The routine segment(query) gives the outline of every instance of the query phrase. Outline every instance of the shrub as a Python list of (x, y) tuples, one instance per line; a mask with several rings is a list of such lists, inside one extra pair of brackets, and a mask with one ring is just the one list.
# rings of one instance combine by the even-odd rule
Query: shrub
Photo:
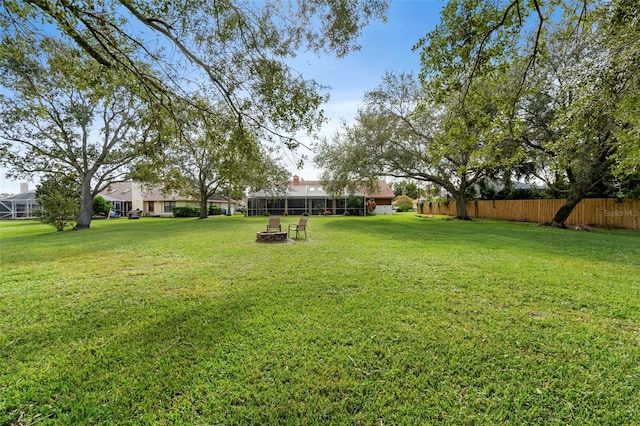
[(210, 206), (208, 210), (208, 215), (221, 215), (222, 213), (222, 208), (218, 206)]
[(364, 201), (363, 197), (360, 196), (350, 195), (347, 200), (346, 205), (345, 215), (349, 215), (358, 216), (363, 215), (363, 211)]
[(375, 201), (374, 201), (370, 199), (366, 201), (367, 215), (374, 215), (375, 213), (375, 209), (377, 205), (376, 205)]
[(399, 195), (394, 199), (393, 204), (394, 206), (398, 207), (401, 205), (408, 204), (412, 206), (414, 201), (412, 198), (406, 195)]
[(65, 227), (73, 225), (80, 210), (81, 199), (76, 180), (71, 176), (57, 177), (59, 176), (53, 176), (41, 183), (37, 188), (35, 195), (36, 199), (43, 209), (38, 212), (40, 220), (44, 223), (54, 226), (57, 231), (63, 231)]
[(174, 207), (172, 210), (174, 217), (199, 217), (200, 215), (200, 208), (196, 207), (188, 206), (184, 206), (186, 207)]
[(97, 216), (102, 214), (106, 215), (111, 210), (112, 206), (112, 204), (106, 201), (103, 196), (97, 195), (93, 200), (93, 204), (92, 211), (93, 209), (93, 214)]
[(450, 201), (451, 200), (447, 197), (437, 197), (439, 198), (434, 198), (433, 201), (434, 202), (439, 206), (443, 206), (447, 207), (449, 205)]
[(404, 203), (396, 206), (396, 211), (399, 212), (406, 212), (411, 211), (413, 210), (413, 206), (412, 204), (408, 204)]

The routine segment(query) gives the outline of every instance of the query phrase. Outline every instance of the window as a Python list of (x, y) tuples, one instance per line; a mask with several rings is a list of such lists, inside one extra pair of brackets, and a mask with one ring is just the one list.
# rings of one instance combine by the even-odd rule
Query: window
[(172, 209), (177, 206), (175, 201), (165, 201), (164, 204), (164, 213), (172, 213)]
[(153, 201), (149, 201), (148, 204), (148, 211), (150, 212), (154, 212), (154, 203)]

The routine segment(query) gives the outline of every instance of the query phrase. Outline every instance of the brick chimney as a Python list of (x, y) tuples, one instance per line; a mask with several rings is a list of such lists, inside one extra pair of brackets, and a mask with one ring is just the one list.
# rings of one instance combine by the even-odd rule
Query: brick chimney
[(299, 185), (300, 179), (298, 175), (294, 175), (293, 178), (293, 185), (295, 186)]

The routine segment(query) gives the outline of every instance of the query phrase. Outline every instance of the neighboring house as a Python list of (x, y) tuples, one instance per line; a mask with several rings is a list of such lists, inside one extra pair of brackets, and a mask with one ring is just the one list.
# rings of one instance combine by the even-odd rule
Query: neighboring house
[[(158, 187), (149, 187), (143, 194), (143, 206), (142, 210), (145, 216), (171, 216), (173, 207), (183, 207), (190, 206), (200, 208), (200, 201), (196, 199), (173, 192), (169, 193), (165, 193)], [(215, 206), (222, 208), (225, 212), (229, 207), (229, 199), (215, 194), (207, 199), (208, 208)], [(235, 213), (239, 206), (237, 201), (231, 199), (231, 214)]]
[(218, 206), (224, 211), (230, 208), (230, 214), (233, 215), (238, 211), (242, 211), (243, 202), (232, 199), (230, 200), (231, 202), (229, 204), (229, 199), (224, 197), (217, 194), (212, 195), (214, 196), (209, 197), (208, 202), (209, 207), (214, 206)]
[(200, 205), (198, 201), (188, 197), (175, 193), (164, 193), (160, 187), (149, 187), (144, 190), (143, 203), (142, 211), (144, 216), (172, 216), (172, 211), (174, 207), (196, 206)]
[[(172, 216), (172, 211), (174, 207), (184, 207), (189, 206), (200, 207), (199, 200), (173, 192), (169, 193), (164, 193), (159, 186), (146, 186), (140, 183), (130, 181), (114, 183), (100, 193), (106, 200), (114, 205), (114, 209), (124, 216), (131, 210), (140, 210), (143, 216)], [(227, 210), (229, 204), (228, 199), (214, 194), (213, 196), (208, 199), (208, 207), (217, 206)], [(231, 214), (234, 214), (238, 207), (238, 203), (234, 200), (231, 200)]]
[(118, 182), (110, 184), (105, 190), (101, 191), (98, 195), (102, 196), (106, 201), (112, 204), (114, 210), (122, 216), (126, 216), (129, 211), (134, 210), (143, 210), (143, 192), (144, 188), (142, 184), (130, 181), (125, 182)]
[[(140, 210), (144, 216), (172, 216), (172, 207), (192, 206), (200, 207), (199, 200), (173, 193), (164, 194), (159, 187), (146, 187), (140, 183), (130, 181), (113, 183), (98, 194), (108, 202), (112, 204), (114, 210), (121, 216), (126, 216), (130, 210)], [(35, 192), (20, 188), (24, 191), (19, 194), (6, 196), (0, 199), (0, 219), (32, 219), (37, 217), (36, 212), (41, 208), (35, 199)], [(218, 206), (225, 210), (229, 208), (228, 199), (214, 194), (208, 201), (208, 207)], [(236, 201), (231, 199), (231, 214), (235, 213), (241, 205)]]
[(392, 214), (392, 204), (394, 193), (386, 182), (381, 180), (378, 183), (378, 190), (372, 193), (363, 188), (358, 189), (355, 194), (351, 194), (346, 191), (339, 197), (330, 196), (324, 189), (320, 181), (309, 181), (301, 180), (298, 175), (294, 177), (285, 194), (277, 194), (264, 190), (259, 191), (251, 195), (247, 201), (247, 215), (263, 215), (267, 214), (282, 215), (300, 215), (304, 214), (317, 215), (328, 213), (334, 215), (345, 214), (347, 207), (347, 200), (350, 195), (363, 196), (365, 201), (372, 200), (376, 203), (375, 214)]
[(27, 191), (14, 195), (10, 195), (0, 199), (0, 219), (32, 219), (37, 217), (37, 213), (41, 208), (35, 198), (35, 191)]

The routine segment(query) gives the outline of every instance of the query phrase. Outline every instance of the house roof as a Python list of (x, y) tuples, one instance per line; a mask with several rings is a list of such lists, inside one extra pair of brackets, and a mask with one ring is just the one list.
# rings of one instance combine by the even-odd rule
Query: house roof
[[(312, 197), (331, 198), (324, 188), (321, 181), (311, 181), (299, 180), (294, 178), (286, 193), (282, 195), (290, 199), (295, 198), (308, 198)], [(386, 181), (378, 180), (378, 187), (376, 191), (369, 191), (363, 187), (358, 187), (354, 195), (362, 195), (368, 198), (387, 198), (392, 199), (395, 195)], [(278, 198), (278, 193), (274, 194), (265, 190), (261, 190), (251, 195), (255, 198), (272, 197)]]
[[(183, 195), (176, 192), (164, 192), (160, 185), (151, 185), (147, 186), (138, 182), (126, 181), (128, 182), (118, 182), (110, 184), (107, 188), (99, 193), (107, 201), (127, 201), (132, 202), (134, 190), (134, 185), (139, 185), (138, 197), (141, 193), (143, 201), (196, 201), (192, 197)], [(208, 198), (209, 201), (227, 202), (227, 198), (216, 194)]]
[[(186, 196), (177, 192), (169, 192), (165, 193), (160, 186), (155, 186), (153, 187), (147, 187), (143, 189), (143, 200), (146, 201), (198, 201), (190, 196)], [(229, 200), (227, 198), (217, 194), (214, 194), (206, 199), (211, 202), (226, 202)]]
[[(126, 182), (118, 182), (112, 183), (105, 189), (98, 194), (101, 195), (108, 201), (127, 201), (132, 202), (132, 197), (133, 187), (134, 183), (130, 181)], [(107, 197), (113, 198), (113, 200), (107, 199)]]
[(378, 188), (374, 191), (369, 191), (363, 188), (363, 191), (368, 198), (388, 198), (392, 199), (396, 196), (393, 191), (387, 182), (383, 180), (378, 180)]
[(174, 192), (169, 192), (165, 193), (159, 186), (154, 186), (152, 187), (145, 187), (142, 192), (144, 201), (163, 201), (186, 200), (191, 198)]
[(31, 190), (33, 191), (29, 191), (13, 195), (10, 195), (5, 197), (0, 200), (2, 201), (9, 201), (30, 200), (34, 200), (35, 198), (35, 191)]
[(125, 200), (119, 199), (102, 193), (98, 194), (98, 195), (102, 197), (105, 201), (110, 202), (116, 202), (127, 201)]

